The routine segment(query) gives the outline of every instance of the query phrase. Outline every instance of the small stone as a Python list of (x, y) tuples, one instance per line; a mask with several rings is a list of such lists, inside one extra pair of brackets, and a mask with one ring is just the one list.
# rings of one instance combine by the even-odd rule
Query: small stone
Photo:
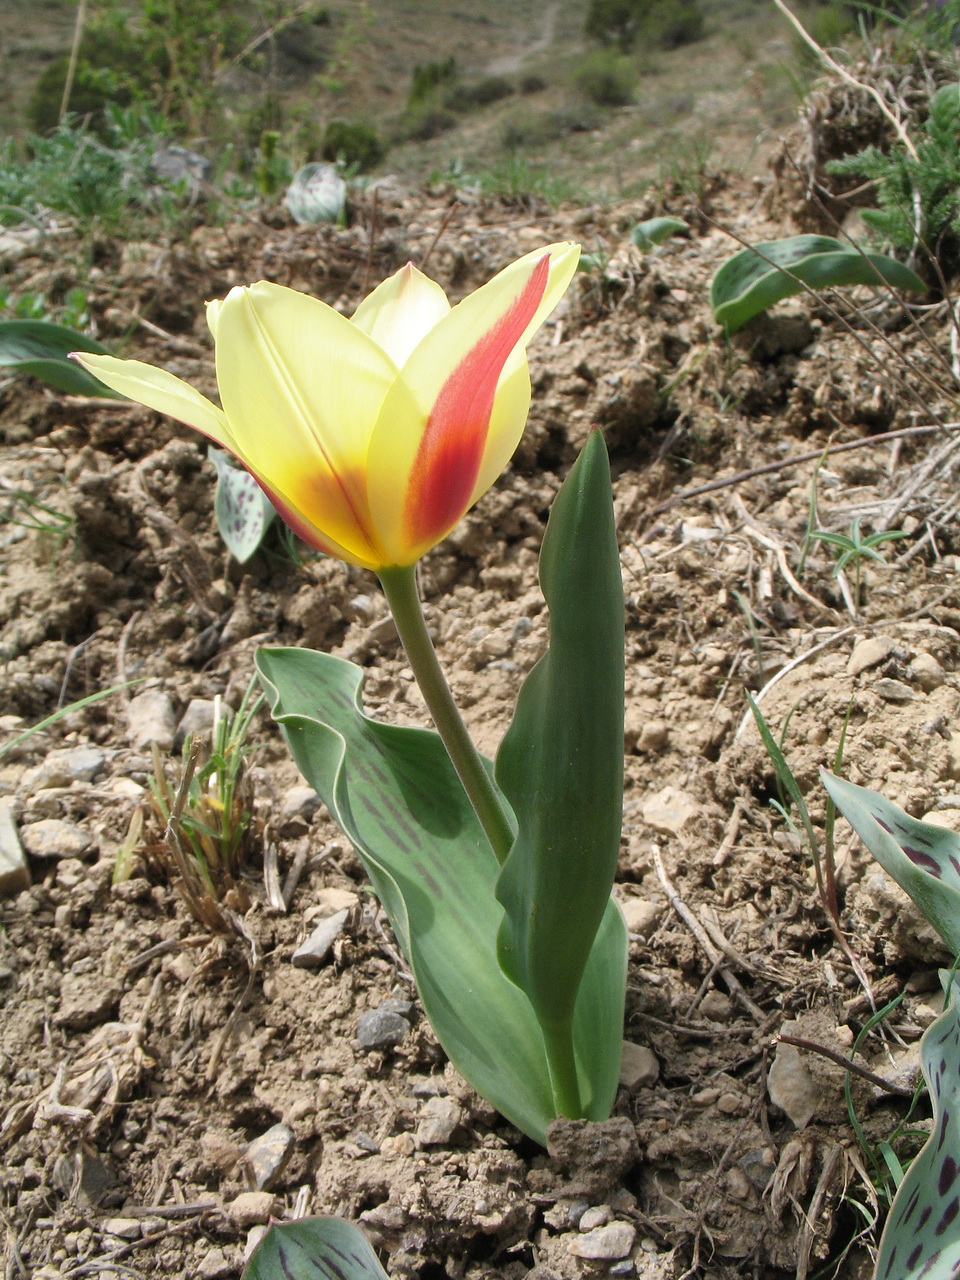
[(730, 1019), (733, 1013), (733, 1004), (729, 997), (718, 991), (708, 991), (700, 1003), (700, 1011), (703, 1016), (713, 1021), (724, 1022)]
[(259, 1224), (254, 1226), (249, 1230), (244, 1247), (244, 1263), (248, 1263), (254, 1251), (262, 1241), (268, 1228), (266, 1225)]
[(919, 686), (923, 691), (929, 693), (940, 687), (946, 681), (946, 673), (944, 669), (935, 657), (924, 651), (917, 653), (907, 668), (906, 674), (908, 679)]
[(296, 785), (287, 789), (281, 798), (280, 809), (281, 822), (286, 822), (295, 817), (303, 818), (308, 824), (322, 804), (322, 799), (313, 788), (305, 785)]
[(307, 920), (322, 917), (327, 917), (341, 911), (349, 911), (356, 907), (359, 901), (358, 895), (348, 890), (331, 886), (327, 886), (317, 891), (315, 905), (307, 910), (306, 915)]
[(169, 752), (173, 746), (176, 729), (176, 719), (173, 702), (167, 694), (158, 689), (148, 689), (133, 697), (127, 707), (127, 737), (130, 744), (135, 750), (147, 750), (154, 741), (162, 752)]
[(777, 1164), (776, 1155), (772, 1148), (767, 1147), (749, 1152), (738, 1161), (739, 1167), (756, 1190), (763, 1194), (769, 1184), (776, 1170)]
[(744, 1108), (743, 1099), (739, 1094), (732, 1092), (727, 1092), (721, 1094), (717, 1101), (717, 1109), (723, 1114), (734, 1116), (742, 1113)]
[(8, 800), (0, 804), (0, 899), (11, 898), (28, 889), (31, 883), (29, 871), (14, 819), (12, 802)]
[(549, 1122), (546, 1135), (548, 1152), (552, 1160), (566, 1172), (568, 1177), (567, 1192), (571, 1198), (584, 1197), (596, 1203), (607, 1200), (611, 1191), (640, 1158), (636, 1128), (628, 1118), (616, 1116), (604, 1121), (575, 1120), (559, 1117)]
[(329, 955), (334, 943), (343, 931), (350, 914), (348, 910), (342, 910), (322, 921), (296, 950), (291, 957), (291, 963), (296, 967), (308, 969), (320, 968)]
[(416, 1150), (416, 1143), (412, 1134), (408, 1133), (402, 1133), (385, 1137), (380, 1146), (381, 1155), (408, 1157), (414, 1154)]
[(609, 1223), (613, 1216), (612, 1211), (609, 1205), (601, 1205), (587, 1208), (583, 1213), (578, 1224), (578, 1229), (582, 1232), (587, 1232)]
[(286, 1166), (294, 1150), (296, 1139), (294, 1131), (284, 1124), (277, 1124), (249, 1143), (246, 1152), (246, 1159), (258, 1191), (268, 1191), (273, 1188)]
[[(175, 748), (180, 749), (188, 738), (197, 737), (208, 739), (212, 733), (217, 715), (217, 700), (197, 697), (190, 699), (176, 729), (173, 744)], [(232, 709), (221, 700), (219, 704), (219, 715), (232, 720)]]
[(905, 704), (914, 700), (915, 695), (910, 686), (899, 680), (884, 677), (875, 681), (872, 687), (875, 692), (886, 701), (895, 704)]
[(105, 752), (95, 746), (80, 746), (75, 748), (50, 751), (40, 764), (26, 771), (21, 782), (22, 790), (31, 794), (39, 790), (69, 786), (74, 782), (91, 782), (102, 769), (106, 760)]
[[(816, 1113), (820, 1100), (820, 1092), (798, 1049), (792, 1045), (778, 1043), (774, 1059), (768, 1072), (767, 1085), (770, 1100), (785, 1113), (798, 1129), (804, 1128)], [(783, 1031), (790, 1032), (796, 1029), (797, 1024), (791, 1021), (783, 1024)]]
[(105, 1220), (102, 1224), (102, 1230), (107, 1234), (128, 1240), (139, 1239), (141, 1235), (141, 1224), (139, 1219), (118, 1217)]
[(60, 988), (60, 1008), (55, 1020), (58, 1026), (78, 1031), (85, 1031), (111, 1019), (115, 1012), (122, 994), (121, 988), (101, 975), (93, 981), (93, 975), (64, 974)]
[(213, 1248), (203, 1255), (195, 1273), (197, 1280), (224, 1280), (235, 1275), (236, 1269), (232, 1260), (228, 1258), (225, 1252), (218, 1248)]
[(628, 932), (644, 940), (650, 937), (659, 923), (663, 913), (663, 907), (656, 902), (640, 897), (629, 897), (621, 900), (620, 905)]
[(276, 1206), (276, 1198), (272, 1193), (265, 1191), (250, 1191), (239, 1193), (226, 1207), (226, 1212), (239, 1229), (246, 1229), (257, 1224), (264, 1224), (268, 1222)]
[(667, 744), (669, 736), (669, 726), (665, 721), (655, 719), (645, 723), (637, 740), (637, 747), (642, 752), (650, 754), (660, 753)]
[(462, 1109), (451, 1097), (432, 1097), (425, 1102), (417, 1131), (417, 1138), (422, 1146), (444, 1145), (449, 1142), (453, 1134), (462, 1121)]
[(77, 858), (89, 850), (91, 843), (90, 836), (80, 828), (73, 824), (60, 819), (48, 818), (22, 825), (20, 835), (24, 846), (29, 854), (35, 857), (48, 859)]
[(668, 786), (644, 802), (641, 810), (644, 821), (662, 834), (677, 835), (699, 814), (701, 808), (693, 796)]
[(71, 891), (87, 878), (88, 869), (80, 859), (64, 858), (58, 862), (56, 870), (55, 881), (58, 887), (67, 891)]
[(641, 1046), (628, 1041), (623, 1040), (619, 1083), (631, 1091), (651, 1087), (657, 1082), (660, 1072), (660, 1064), (652, 1050), (645, 1046)]
[(409, 1024), (399, 1013), (378, 1008), (366, 1012), (359, 1018), (357, 1028), (357, 1040), (363, 1048), (391, 1048), (401, 1043), (410, 1030)]
[(635, 1240), (636, 1230), (633, 1225), (621, 1222), (615, 1222), (600, 1227), (573, 1238), (568, 1246), (568, 1251), (578, 1257), (598, 1261), (615, 1261), (627, 1257), (631, 1251)]
[(855, 676), (868, 669), (879, 664), (889, 658), (896, 647), (896, 641), (891, 636), (870, 636), (857, 642), (854, 646), (847, 664), (846, 675)]

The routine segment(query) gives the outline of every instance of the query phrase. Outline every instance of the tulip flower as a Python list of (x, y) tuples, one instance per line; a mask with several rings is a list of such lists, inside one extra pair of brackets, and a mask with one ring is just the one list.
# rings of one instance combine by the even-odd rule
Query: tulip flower
[(207, 321), (215, 341), (217, 379), (222, 409), (174, 375), (141, 362), (79, 352), (73, 357), (113, 390), (193, 427), (233, 454), (251, 472), (293, 532), (318, 550), (373, 571), (409, 566), (444, 538), (505, 468), (522, 435), (531, 396), (525, 347), (566, 290), (579, 260), (579, 246), (563, 243), (523, 256), (452, 309), (441, 287), (410, 263), (378, 286), (348, 319), (319, 300), (267, 281), (232, 289), (224, 300), (207, 304)]

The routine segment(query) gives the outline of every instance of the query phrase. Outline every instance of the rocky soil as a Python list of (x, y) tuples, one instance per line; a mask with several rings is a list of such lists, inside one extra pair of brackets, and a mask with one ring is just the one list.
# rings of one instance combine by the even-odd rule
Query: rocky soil
[[(845, 772), (919, 815), (960, 818), (960, 611), (953, 439), (937, 427), (955, 416), (946, 311), (928, 306), (913, 325), (890, 299), (794, 300), (728, 342), (709, 315), (709, 276), (738, 245), (794, 231), (792, 197), (713, 182), (696, 210), (679, 190), (654, 203), (554, 211), (385, 187), (355, 206), (350, 228), (201, 227), (182, 243), (79, 243), (66, 233), (7, 263), (7, 283), (57, 297), (78, 281), (82, 254), (93, 252), (91, 301), (100, 339), (215, 390), (202, 301), (262, 277), (312, 292), (349, 312), (368, 288), (410, 258), (459, 296), (526, 249), (567, 236), (603, 250), (603, 265), (583, 274), (530, 351), (535, 405), (514, 466), (421, 568), (441, 658), (481, 747), (492, 752), (546, 636), (536, 561), (550, 500), (590, 426), (600, 424), (611, 449), (627, 603), (627, 783), (618, 896), (632, 933), (623, 1086), (608, 1127), (558, 1135), (548, 1154), (507, 1126), (446, 1064), (356, 856), (297, 774), (265, 710), (254, 720), (248, 776), (254, 818), (243, 877), (228, 899), (240, 924), (218, 932), (197, 921), (150, 849), (136, 852), (118, 884), (114, 865), (153, 776), (152, 741), (174, 786), (185, 729), (208, 729), (216, 700), (238, 706), (259, 644), (314, 645), (364, 665), (369, 709), (396, 722), (422, 722), (423, 708), (372, 577), (270, 540), (243, 568), (227, 556), (212, 520), (214, 471), (197, 436), (137, 406), (76, 400), (19, 380), (0, 386), (0, 679), (3, 740), (104, 688), (139, 681), (14, 744), (0, 760), (0, 843), (26, 850), (26, 871), (6, 878), (0, 937), (0, 1157), (7, 1277), (234, 1279), (269, 1216), (340, 1213), (363, 1224), (390, 1270), (424, 1277), (706, 1277), (867, 1276), (877, 1197), (843, 1097), (844, 1069), (817, 1053), (776, 1044), (784, 1029), (846, 1057), (872, 1011), (900, 992), (905, 998), (859, 1049), (858, 1060), (899, 1085), (917, 1079), (917, 1038), (935, 1015), (939, 948), (912, 906), (838, 824), (840, 913), (857, 966), (838, 944), (816, 890), (810, 855), (770, 805), (777, 786), (746, 705), (752, 690), (821, 822), (816, 766), (832, 761), (846, 719)], [(798, 570), (816, 474), (820, 528), (904, 528), (910, 535), (864, 566), (858, 602), (817, 541)], [(888, 1138), (904, 1114), (903, 1100), (854, 1077), (852, 1102), (868, 1142)], [(627, 235), (638, 218), (666, 210), (687, 217), (690, 233), (642, 255)], [(327, 946), (302, 946), (326, 922)]]

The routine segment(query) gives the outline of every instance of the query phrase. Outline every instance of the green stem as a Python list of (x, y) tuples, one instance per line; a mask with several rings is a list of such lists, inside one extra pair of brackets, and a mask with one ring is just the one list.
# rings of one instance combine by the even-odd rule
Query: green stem
[(454, 701), (427, 630), (417, 589), (415, 566), (383, 568), (378, 574), (408, 660), (443, 743), (474, 810), (499, 862), (504, 862), (514, 842), (514, 833), (497, 791), (470, 736)]
[(572, 1026), (568, 1023), (558, 1026), (549, 1026), (540, 1021), (540, 1025), (554, 1099), (558, 1114), (571, 1119), (580, 1119), (585, 1117), (573, 1048)]

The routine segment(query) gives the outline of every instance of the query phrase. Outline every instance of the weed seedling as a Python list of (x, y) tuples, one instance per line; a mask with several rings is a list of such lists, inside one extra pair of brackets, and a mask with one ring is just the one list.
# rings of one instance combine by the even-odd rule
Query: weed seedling
[(862, 561), (868, 558), (885, 564), (884, 557), (875, 549), (884, 542), (902, 539), (909, 535), (903, 530), (881, 530), (862, 538), (860, 532), (861, 517), (855, 516), (851, 523), (849, 535), (817, 529), (809, 533), (809, 538), (827, 543), (839, 549), (833, 572), (838, 579), (848, 564), (853, 563), (855, 573), (852, 612), (856, 621), (860, 600)]

